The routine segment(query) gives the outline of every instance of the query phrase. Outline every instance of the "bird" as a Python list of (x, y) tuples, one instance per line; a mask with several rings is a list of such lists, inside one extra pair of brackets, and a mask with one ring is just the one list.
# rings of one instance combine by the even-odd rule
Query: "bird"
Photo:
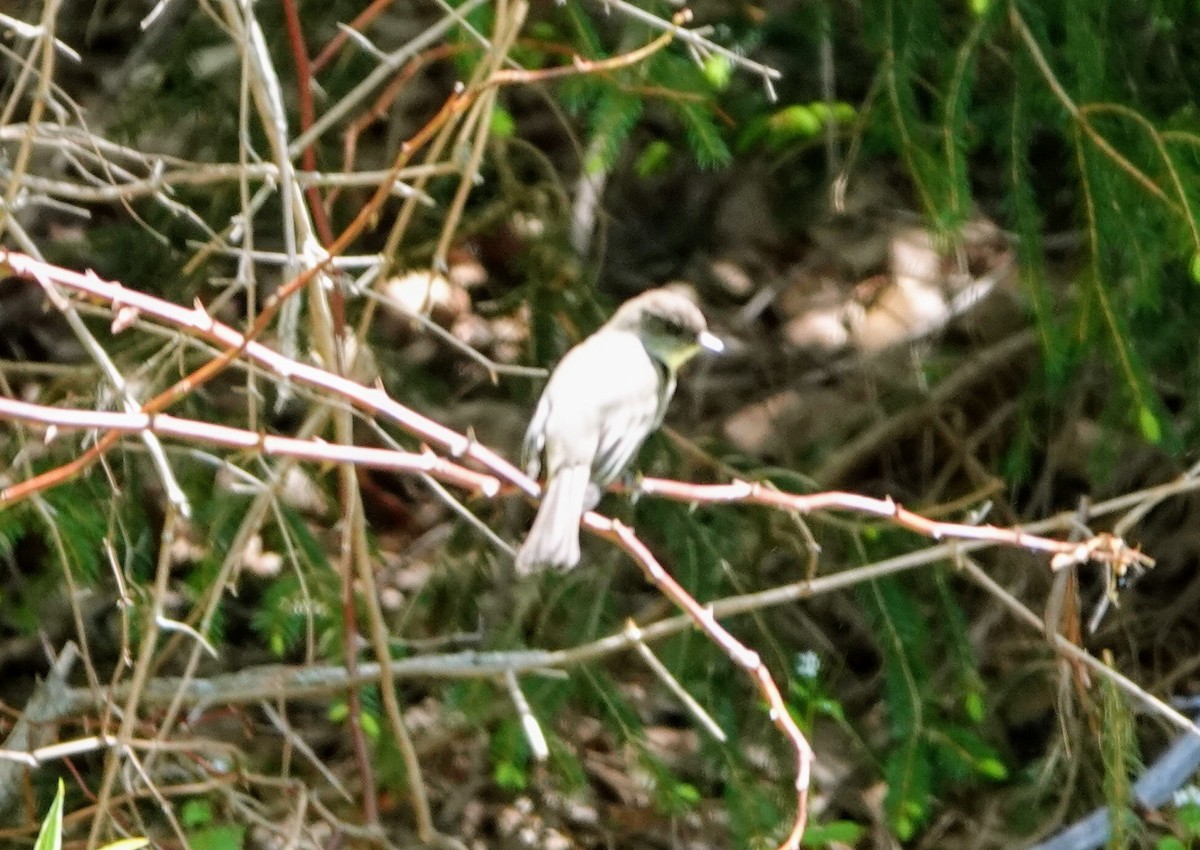
[(552, 372), (531, 419), (523, 443), (523, 462), (530, 477), (537, 479), (544, 468), (546, 481), (533, 525), (516, 555), (517, 574), (526, 575), (548, 568), (569, 569), (580, 563), (579, 523), (583, 514), (597, 505), (604, 487), (624, 471), (647, 438), (661, 423), (675, 389), (678, 370), (703, 349), (718, 354), (725, 348), (721, 339), (707, 329), (705, 317), (693, 300), (675, 288), (665, 287), (648, 290), (622, 304), (605, 324), (569, 351)]

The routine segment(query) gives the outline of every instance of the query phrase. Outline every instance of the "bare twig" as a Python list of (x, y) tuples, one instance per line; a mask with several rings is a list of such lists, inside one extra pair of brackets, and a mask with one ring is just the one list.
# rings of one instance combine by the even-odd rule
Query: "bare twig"
[(727, 736), (713, 718), (683, 686), (667, 667), (653, 652), (641, 638), (641, 631), (633, 621), (628, 621), (625, 630), (638, 653), (663, 684), (673, 693), (707, 732), (717, 740), (723, 743), (727, 740)]
[[(142, 624), (142, 637), (131, 679), (129, 691), (123, 706), (117, 740), (123, 743), (132, 740), (142, 691), (148, 680), (159, 630), (158, 625), (161, 609), (166, 597), (170, 573), (171, 551), (179, 516), (173, 507), (169, 507), (159, 538), (159, 547), (154, 587), (148, 610)], [(98, 808), (102, 812), (106, 810), (121, 762), (118, 749), (109, 749), (106, 754), (104, 773), (97, 799)], [(89, 850), (97, 846), (106, 819), (98, 817), (92, 823), (87, 844)]]
[(712, 41), (697, 33), (681, 28), (678, 22), (665, 20), (625, 0), (596, 0), (606, 8), (610, 8), (653, 27), (669, 31), (683, 42), (698, 49), (702, 53), (715, 53), (729, 60), (732, 64), (760, 77), (771, 99), (776, 100), (772, 82), (782, 77), (781, 72), (776, 69), (749, 59), (738, 53)]
[(544, 762), (549, 758), (549, 748), (539, 722), (533, 713), (513, 671), (507, 670), (503, 678), (505, 684), (521, 722), (522, 729), (529, 745), (532, 757), (537, 761)]

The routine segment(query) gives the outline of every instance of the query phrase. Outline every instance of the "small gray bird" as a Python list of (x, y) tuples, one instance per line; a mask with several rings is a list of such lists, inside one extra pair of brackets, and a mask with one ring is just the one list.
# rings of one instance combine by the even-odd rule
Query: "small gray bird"
[(544, 465), (547, 479), (534, 523), (516, 558), (517, 571), (524, 575), (545, 567), (570, 568), (580, 561), (579, 524), (582, 515), (598, 503), (603, 487), (615, 479), (631, 461), (648, 435), (660, 425), (676, 385), (677, 370), (704, 348), (715, 353), (724, 350), (722, 341), (707, 330), (705, 318), (694, 302), (676, 290), (652, 289), (624, 303), (601, 328), (569, 351), (554, 370), (542, 394), (524, 439), (523, 461), (530, 476), (537, 478)]

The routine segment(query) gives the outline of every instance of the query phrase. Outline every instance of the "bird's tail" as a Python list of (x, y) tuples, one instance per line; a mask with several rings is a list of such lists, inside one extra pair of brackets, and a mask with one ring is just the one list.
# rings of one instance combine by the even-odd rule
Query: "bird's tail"
[(590, 481), (590, 468), (586, 465), (572, 465), (557, 469), (547, 482), (537, 514), (529, 533), (516, 556), (516, 567), (519, 574), (525, 575), (546, 567), (568, 569), (577, 565), (580, 559), (579, 521), (587, 506)]

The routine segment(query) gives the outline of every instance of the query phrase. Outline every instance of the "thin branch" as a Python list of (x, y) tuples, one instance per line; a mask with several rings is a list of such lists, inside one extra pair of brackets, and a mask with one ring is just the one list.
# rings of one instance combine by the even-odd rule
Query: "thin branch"
[(149, 433), (182, 438), (201, 443), (250, 450), (269, 456), (288, 457), (318, 462), (347, 463), (417, 475), (423, 474), (489, 497), (495, 496), (500, 491), (500, 483), (495, 477), (470, 470), (441, 458), (428, 450), (419, 454), (397, 450), (328, 443), (324, 441), (270, 435), (227, 426), (176, 417), (168, 414), (127, 413), (70, 409), (46, 406), (0, 397), (0, 418), (50, 426), (46, 439), (53, 439), (55, 431), (102, 429), (125, 433), (142, 434)]
[(739, 53), (712, 41), (695, 32), (681, 28), (676, 22), (665, 20), (625, 0), (597, 0), (606, 10), (610, 8), (653, 27), (671, 31), (676, 38), (705, 52), (721, 55), (736, 66), (760, 77), (767, 88), (769, 95), (775, 92), (770, 82), (781, 78), (782, 74), (779, 70), (747, 58)]
[(16, 207), (16, 200), (21, 178), (28, 166), (32, 150), (32, 137), (34, 129), (39, 125), (47, 100), (53, 74), (55, 51), (55, 26), (61, 0), (48, 0), (43, 8), (39, 37), (31, 44), (30, 51), (0, 119), (0, 126), (7, 124), (15, 110), (25, 83), (33, 71), (35, 53), (40, 49), (42, 54), (36, 88), (33, 95), (26, 132), (21, 138), (5, 191), (3, 207), (0, 207), (0, 236), (2, 236)]
[(535, 761), (544, 762), (549, 758), (549, 748), (539, 722), (533, 713), (526, 697), (521, 689), (515, 673), (510, 670), (505, 672), (503, 679), (521, 723), (522, 729), (529, 745), (532, 757)]
[[(456, 24), (455, 17), (444, 17), (417, 36), (406, 42), (404, 46), (387, 55), (387, 61), (381, 64), (340, 100), (324, 112), (308, 131), (299, 135), (289, 147), (289, 154), (294, 157), (347, 115), (373, 91), (379, 87), (394, 73), (410, 59), (432, 45)], [(467, 0), (455, 12), (464, 17), (487, 0)]]
[(1094, 127), (1058, 79), (1021, 14), (1016, 3), (1009, 4), (1010, 20), (1020, 36), (1050, 89), (1074, 120), (1077, 127), (1107, 156), (1139, 185), (1155, 198), (1162, 202), (1174, 213), (1181, 214), (1182, 210), (1153, 180), (1124, 156), (1102, 135)]
[(834, 509), (879, 516), (935, 540), (951, 539), (995, 543), (1052, 554), (1051, 568), (1058, 569), (1071, 564), (1095, 561), (1105, 564), (1118, 576), (1128, 570), (1152, 566), (1154, 560), (1115, 535), (1102, 533), (1080, 542), (1038, 536), (1022, 529), (935, 521), (908, 510), (890, 498), (879, 499), (852, 493), (836, 491), (812, 494), (793, 494), (756, 482), (738, 481), (717, 485), (701, 485), (663, 479), (642, 479), (637, 486), (641, 493), (660, 496), (683, 502), (712, 504), (725, 503), (749, 503), (806, 513)]
[(395, 0), (374, 0), (371, 4), (354, 18), (349, 25), (341, 26), (339, 32), (321, 51), (313, 61), (310, 73), (317, 74), (321, 72), (338, 53), (349, 37), (347, 30), (360, 31), (370, 24), (370, 23)]
[(641, 638), (641, 631), (631, 619), (626, 624), (625, 630), (639, 655), (664, 685), (676, 696), (689, 712), (711, 736), (721, 743), (727, 742), (727, 737), (723, 730), (712, 717), (683, 686), (664, 663), (659, 659)]
[[(154, 585), (147, 615), (143, 618), (142, 639), (133, 671), (128, 692), (123, 704), (120, 727), (116, 737), (120, 743), (120, 748), (110, 748), (106, 754), (103, 777), (97, 797), (97, 806), (100, 812), (106, 812), (120, 764), (119, 749), (123, 749), (132, 739), (142, 692), (148, 680), (159, 630), (158, 625), (161, 609), (166, 599), (171, 568), (171, 551), (180, 514), (169, 504), (159, 539), (159, 547)], [(99, 840), (105, 818), (97, 817), (92, 823), (87, 843), (88, 850), (94, 850)]]

